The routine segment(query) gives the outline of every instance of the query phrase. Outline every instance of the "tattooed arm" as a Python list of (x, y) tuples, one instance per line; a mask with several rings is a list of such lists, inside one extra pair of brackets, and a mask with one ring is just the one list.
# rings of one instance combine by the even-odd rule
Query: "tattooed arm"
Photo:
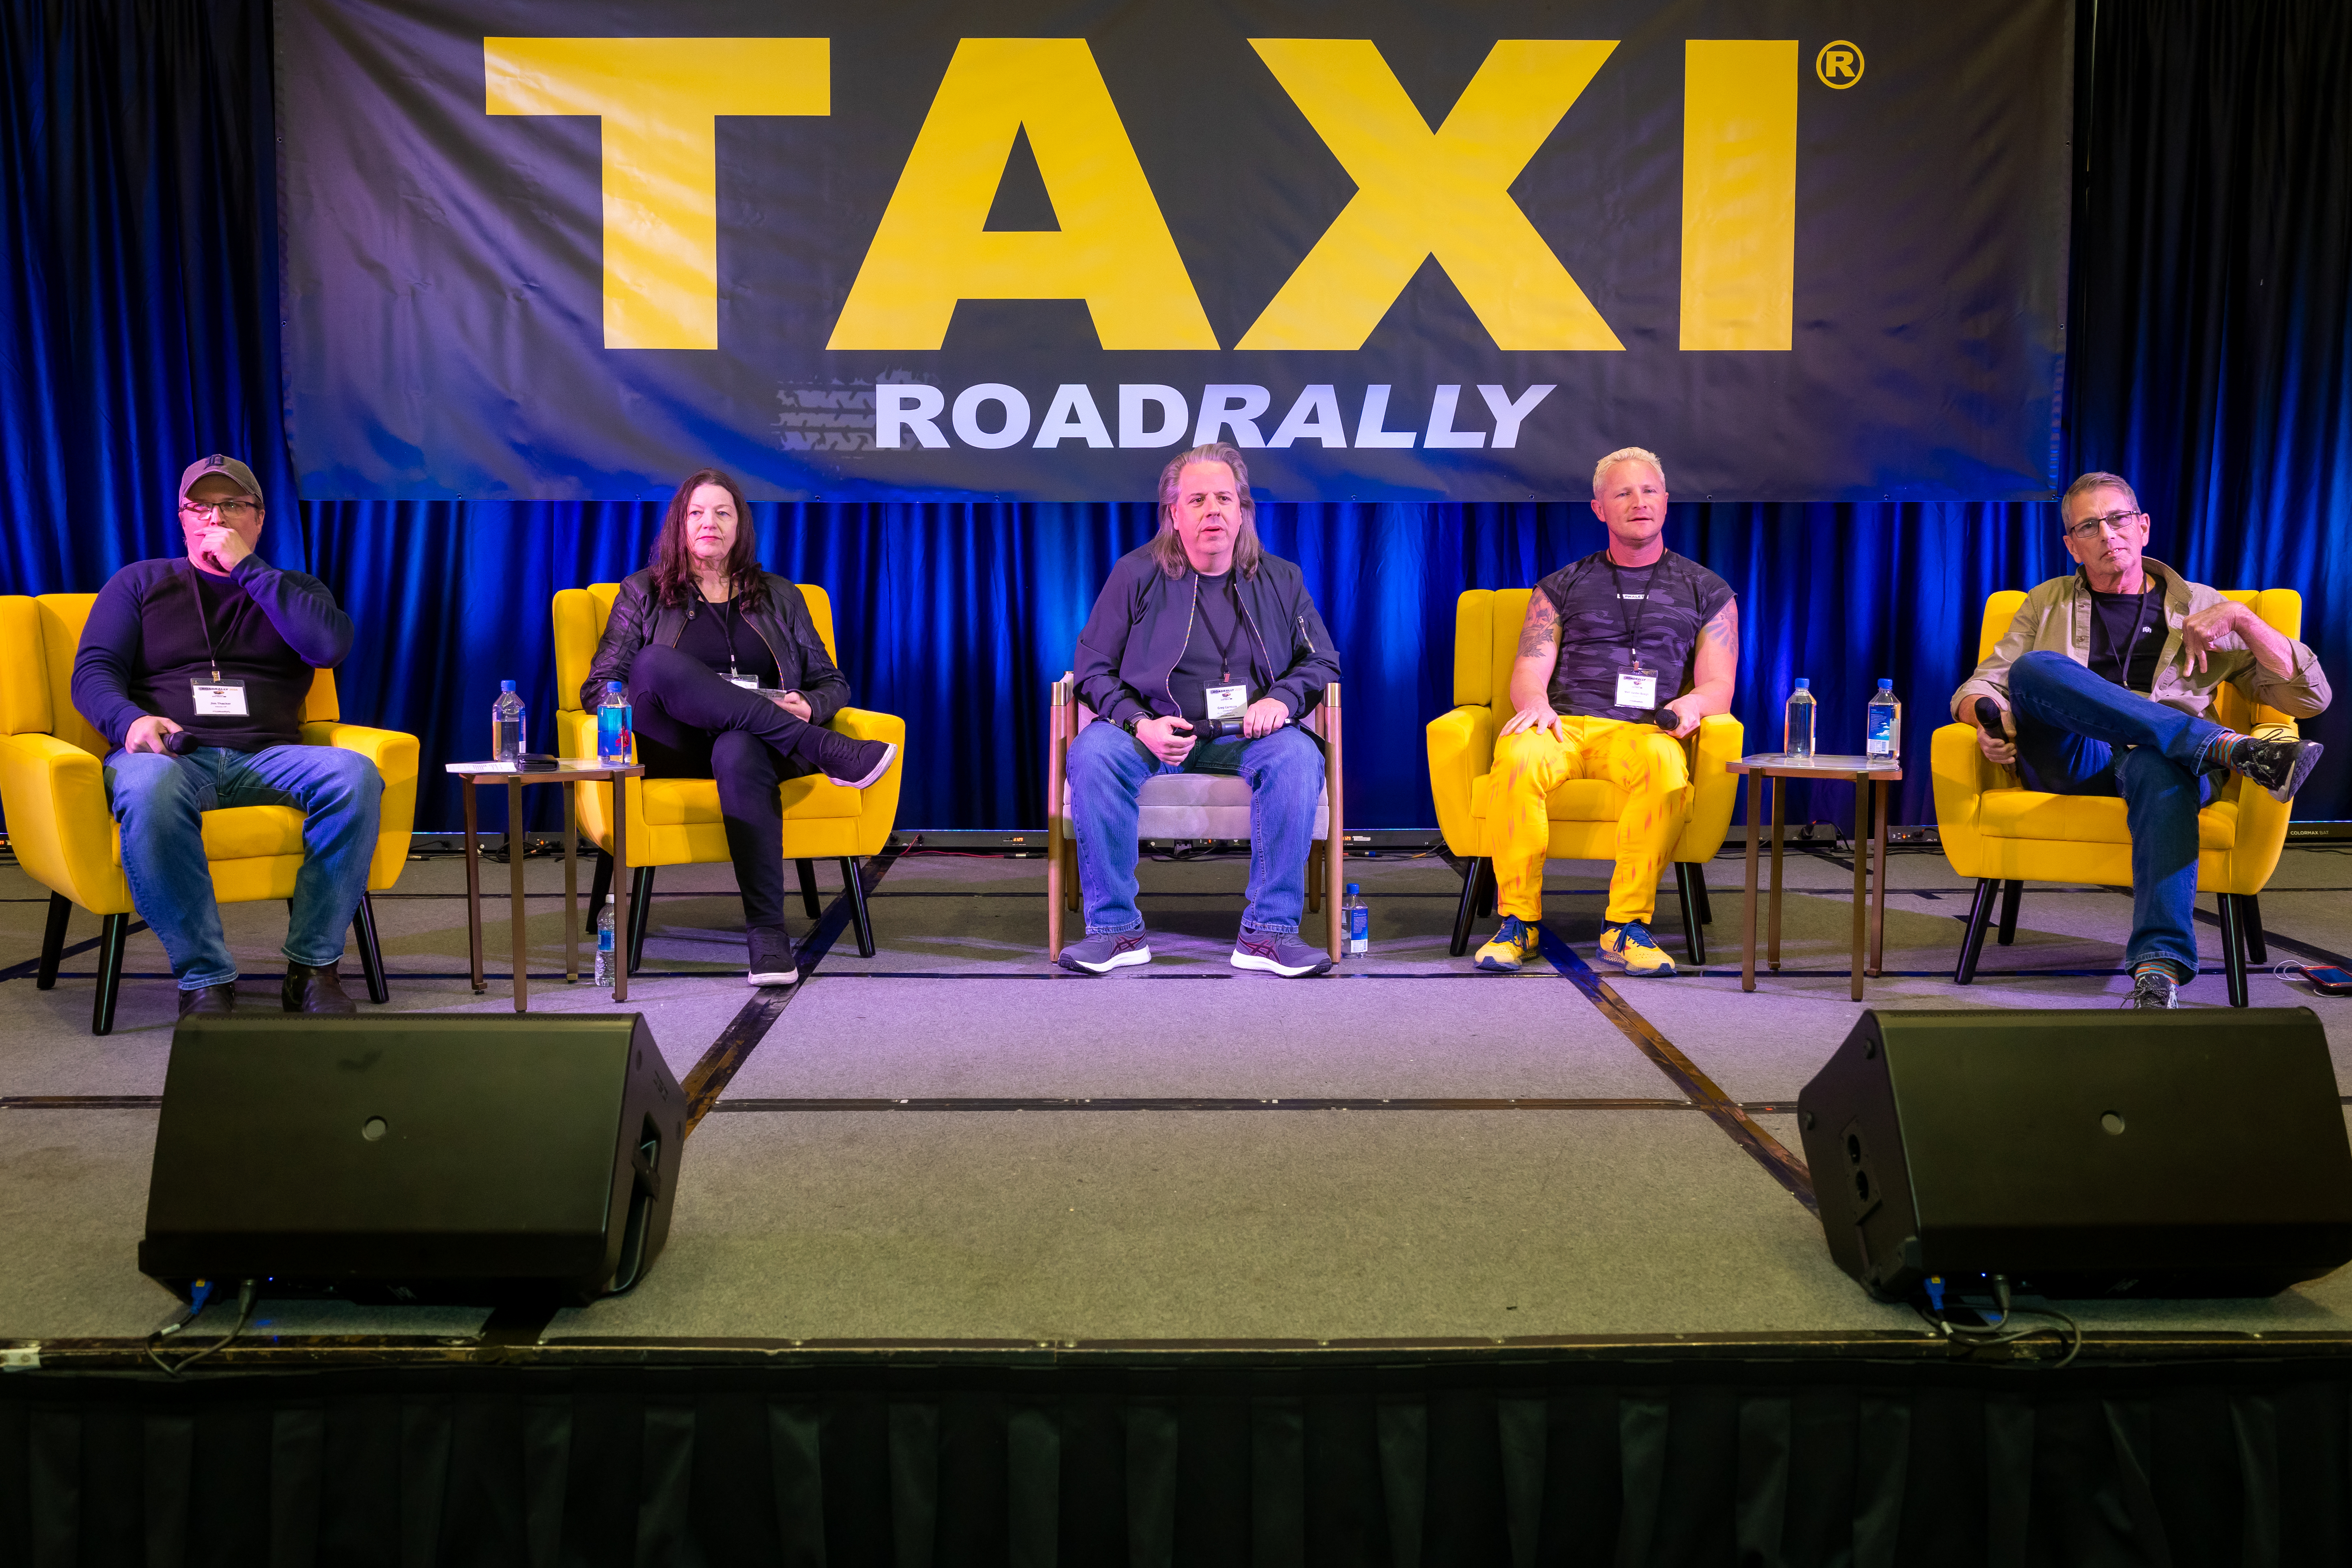
[(1531, 594), (1507, 693), (1515, 711), (1499, 731), (1506, 735), (1530, 729), (1545, 729), (1559, 739), (1559, 717), (1549, 703), (1549, 685), (1559, 656), (1559, 626), (1557, 611), (1548, 594), (1539, 589)]
[(1738, 650), (1738, 601), (1733, 597), (1701, 628), (1694, 656), (1692, 690), (1665, 704), (1682, 721), (1674, 732), (1678, 739), (1689, 735), (1706, 714), (1728, 712), (1733, 697)]

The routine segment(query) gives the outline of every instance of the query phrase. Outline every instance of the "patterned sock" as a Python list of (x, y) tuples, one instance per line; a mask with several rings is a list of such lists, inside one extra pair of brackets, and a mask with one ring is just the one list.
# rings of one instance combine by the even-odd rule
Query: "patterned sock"
[(2160, 956), (2152, 956), (2137, 961), (2133, 964), (2131, 972), (2136, 983), (2143, 973), (2153, 972), (2163, 974), (2178, 984), (2186, 984), (2189, 976), (2184, 973), (2181, 966), (2173, 961)]
[(2206, 771), (2221, 772), (2234, 769), (2238, 748), (2248, 737), (2223, 729), (2208, 743), (2201, 759)]

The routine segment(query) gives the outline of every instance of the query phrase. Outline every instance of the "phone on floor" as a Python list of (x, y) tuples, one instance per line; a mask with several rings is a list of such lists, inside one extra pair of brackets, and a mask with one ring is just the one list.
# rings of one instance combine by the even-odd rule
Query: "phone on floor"
[(2352, 995), (2352, 971), (2334, 966), (2309, 966), (2303, 971), (2304, 977), (2318, 994), (2330, 995)]

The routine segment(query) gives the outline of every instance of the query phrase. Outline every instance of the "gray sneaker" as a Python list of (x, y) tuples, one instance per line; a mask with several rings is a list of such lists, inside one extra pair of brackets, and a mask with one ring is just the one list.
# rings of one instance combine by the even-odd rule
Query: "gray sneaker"
[(1074, 973), (1103, 974), (1119, 967), (1149, 963), (1151, 955), (1145, 931), (1140, 927), (1129, 931), (1090, 934), (1076, 942), (1066, 944), (1057, 961), (1060, 966)]
[(1319, 974), (1330, 969), (1334, 963), (1326, 950), (1307, 944), (1292, 932), (1264, 931), (1243, 927), (1229, 962), (1235, 968), (1267, 972), (1290, 978)]

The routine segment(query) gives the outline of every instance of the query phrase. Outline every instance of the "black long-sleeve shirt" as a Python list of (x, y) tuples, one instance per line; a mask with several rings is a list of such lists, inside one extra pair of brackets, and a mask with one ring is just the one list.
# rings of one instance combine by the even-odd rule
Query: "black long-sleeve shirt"
[[(304, 574), (279, 570), (248, 554), (226, 578), (202, 572), (183, 557), (143, 561), (121, 567), (99, 594), (80, 637), (71, 686), (75, 707), (118, 749), (137, 720), (152, 714), (172, 719), (203, 744), (246, 752), (299, 742), (303, 710), (317, 668), (338, 666), (350, 651), (353, 626), (321, 582)], [(222, 678), (245, 681), (247, 714), (242, 717), (196, 715), (192, 680), (211, 681), (215, 667)]]

